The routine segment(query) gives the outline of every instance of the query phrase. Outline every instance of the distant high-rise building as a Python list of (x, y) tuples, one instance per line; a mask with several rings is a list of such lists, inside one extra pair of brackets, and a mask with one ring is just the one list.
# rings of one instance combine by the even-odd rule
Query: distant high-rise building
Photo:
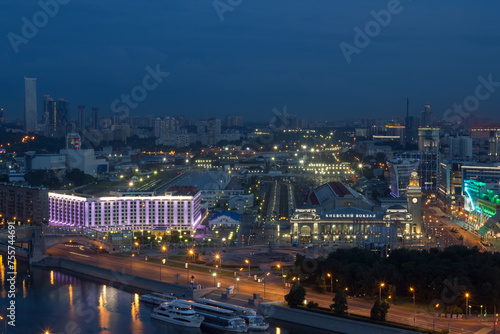
[(95, 129), (99, 129), (99, 108), (95, 107), (93, 107), (92, 110), (92, 127)]
[(85, 129), (86, 123), (86, 119), (85, 106), (78, 106), (78, 128), (82, 130)]
[(25, 112), (24, 116), (25, 122), (25, 132), (32, 132), (36, 130), (37, 120), (37, 115), (36, 82), (36, 78), (29, 78), (25, 77), (25, 108), (24, 112)]
[(489, 156), (491, 160), (496, 161), (500, 160), (500, 131), (492, 131), (490, 132), (489, 143)]
[(2, 108), (0, 108), (0, 124), (3, 124), (4, 120), (4, 109)]
[(232, 127), (233, 125), (233, 120), (232, 116), (228, 115), (226, 115), (225, 120), (225, 126), (228, 127)]
[(44, 98), (44, 111), (46, 128), (45, 130), (47, 135), (59, 137), (65, 136), (69, 127), (70, 122), (69, 121), (70, 112), (69, 101), (62, 99), (55, 101), (47, 95)]
[(438, 128), (423, 127), (418, 129), (418, 135), (419, 139), (418, 144), (418, 148), (419, 152), (430, 153), (439, 153), (439, 137), (440, 129)]
[(410, 183), (410, 178), (413, 172), (417, 172), (419, 166), (420, 160), (414, 159), (393, 159), (388, 162), (388, 166), (390, 178), (390, 187), (392, 196), (397, 197), (405, 197), (408, 184)]
[(472, 158), (472, 138), (467, 136), (459, 136), (457, 137), (453, 137), (449, 138), (449, 158), (452, 159), (458, 158), (461, 159), (468, 159)]
[(421, 124), (422, 127), (432, 127), (433, 123), (432, 115), (430, 107), (430, 104), (426, 104), (424, 107), (424, 110), (422, 111)]
[(239, 127), (243, 126), (243, 120), (242, 116), (234, 116), (233, 121), (233, 126), (235, 127)]

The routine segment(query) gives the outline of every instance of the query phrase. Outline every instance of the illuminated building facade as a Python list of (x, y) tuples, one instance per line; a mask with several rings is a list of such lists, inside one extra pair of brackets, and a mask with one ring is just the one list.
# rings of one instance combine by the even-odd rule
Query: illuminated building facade
[(412, 223), (411, 230), (410, 234), (415, 237), (421, 235), (422, 231), (422, 212), (421, 208), (422, 204), (422, 190), (420, 184), (420, 179), (417, 172), (413, 172), (411, 175), (409, 184), (406, 191), (408, 212), (412, 215)]
[(500, 182), (484, 182), (470, 179), (464, 181), (464, 208), (466, 212), (468, 212), (467, 220), (469, 227), (475, 230), (479, 230), (489, 219), (499, 213), (500, 213)]
[(323, 211), (322, 213), (318, 213), (317, 209), (311, 206), (304, 206), (295, 210), (294, 214), (290, 217), (292, 242), (295, 244), (314, 243), (327, 243), (334, 246), (344, 248), (352, 248), (357, 247), (389, 251), (397, 247), (397, 225), (393, 222), (384, 220), (381, 214), (353, 207), (344, 207), (339, 209)]
[(395, 197), (404, 197), (406, 194), (406, 189), (410, 181), (410, 177), (413, 172), (416, 172), (419, 166), (420, 160), (414, 159), (393, 159), (388, 162), (388, 166), (390, 178), (391, 194)]
[(112, 196), (102, 197), (92, 197), (83, 195), (68, 194), (49, 192), (49, 224), (63, 226), (83, 226), (106, 232), (135, 230), (192, 231), (202, 220), (200, 201), (201, 203), (201, 192), (192, 195), (177, 195), (170, 193), (160, 196), (156, 196), (152, 193), (116, 193)]

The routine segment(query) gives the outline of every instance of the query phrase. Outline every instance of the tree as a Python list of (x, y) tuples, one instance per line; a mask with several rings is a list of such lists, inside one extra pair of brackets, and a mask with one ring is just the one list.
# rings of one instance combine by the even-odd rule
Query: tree
[(308, 301), (307, 308), (316, 309), (318, 308), (319, 304), (314, 302), (315, 301), (310, 301), (309, 303)]
[(387, 313), (390, 307), (389, 303), (385, 300), (381, 301), (377, 298), (370, 312), (370, 317), (371, 319), (376, 321), (385, 322)]
[(291, 308), (292, 307), (297, 307), (298, 305), (302, 305), (304, 300), (305, 300), (306, 292), (305, 288), (302, 285), (298, 284), (294, 284), (291, 288), (289, 294), (285, 295), (285, 300)]
[(330, 305), (330, 307), (336, 315), (343, 315), (347, 314), (348, 308), (347, 302), (347, 298), (344, 290), (338, 290), (333, 299), (334, 303)]

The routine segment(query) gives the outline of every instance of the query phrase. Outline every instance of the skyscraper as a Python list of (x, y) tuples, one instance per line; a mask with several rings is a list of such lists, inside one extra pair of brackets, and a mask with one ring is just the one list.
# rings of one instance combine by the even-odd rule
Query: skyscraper
[(432, 127), (433, 123), (432, 115), (430, 107), (430, 104), (426, 104), (424, 107), (424, 110), (422, 111), (421, 124), (422, 127)]
[(84, 130), (86, 125), (86, 119), (85, 106), (78, 106), (78, 127), (80, 130)]
[(69, 121), (70, 112), (69, 101), (62, 99), (55, 101), (48, 96), (44, 96), (44, 112), (46, 119), (46, 135), (59, 137), (66, 136), (67, 130), (67, 126), (70, 122)]
[(92, 110), (92, 127), (95, 129), (99, 129), (98, 123), (99, 121), (99, 108), (95, 107), (93, 107)]
[(32, 132), (36, 130), (37, 120), (37, 115), (36, 82), (36, 78), (29, 78), (25, 77), (25, 112), (24, 116), (25, 122), (25, 132)]
[(438, 128), (423, 127), (418, 129), (418, 135), (419, 139), (418, 144), (418, 148), (419, 152), (432, 153), (439, 153), (440, 138), (439, 140), (440, 129)]

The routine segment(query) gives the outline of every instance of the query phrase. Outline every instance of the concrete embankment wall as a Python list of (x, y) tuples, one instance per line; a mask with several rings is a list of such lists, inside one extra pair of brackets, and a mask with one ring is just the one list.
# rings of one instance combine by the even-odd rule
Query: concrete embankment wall
[(326, 330), (347, 334), (388, 334), (417, 333), (417, 332), (369, 323), (338, 317), (315, 313), (298, 309), (290, 308), (277, 305), (270, 303), (260, 303), (258, 306), (258, 312), (263, 315), (271, 318)]
[(198, 298), (203, 296), (215, 288), (207, 289), (194, 290), (186, 286), (170, 283), (158, 281), (138, 276), (132, 275), (79, 262), (68, 259), (56, 257), (48, 257), (32, 265), (47, 268), (54, 268), (67, 270), (75, 273), (93, 277), (106, 281), (112, 286), (120, 289), (130, 287), (148, 291), (167, 293), (173, 293), (176, 297), (194, 298)]
[[(24, 259), (28, 259), (29, 255), (27, 252), (28, 251), (23, 251), (16, 249), (16, 258), (19, 257)], [(8, 246), (2, 245), (0, 245), (0, 253), (4, 254), (8, 254)]]

